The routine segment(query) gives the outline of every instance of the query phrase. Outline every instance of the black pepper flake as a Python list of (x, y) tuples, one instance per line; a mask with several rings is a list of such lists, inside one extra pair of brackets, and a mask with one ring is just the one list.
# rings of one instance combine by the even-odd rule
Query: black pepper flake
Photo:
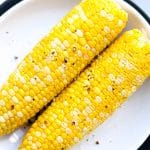
[(87, 91), (90, 92), (91, 88), (89, 87), (88, 86)]
[(14, 56), (14, 59), (17, 60), (18, 58), (18, 56)]
[(11, 105), (11, 110), (15, 109), (14, 108), (14, 105)]
[(75, 29), (74, 32), (77, 32), (77, 29)]
[(73, 67), (75, 64), (76, 63), (72, 63)]
[(44, 124), (48, 124), (48, 122), (46, 121), (44, 121)]
[(66, 63), (69, 61), (65, 58), (64, 61)]
[(99, 141), (96, 141), (95, 144), (98, 145), (99, 145)]
[(64, 148), (61, 148), (61, 150), (64, 150)]
[(7, 31), (4, 33), (8, 34), (10, 32)]
[(75, 121), (74, 122), (73, 120), (72, 125), (75, 125)]
[(86, 139), (87, 143), (89, 140), (90, 139)]
[(36, 99), (33, 98), (32, 100), (34, 101)]
[(25, 129), (26, 129), (26, 126), (22, 127)]
[(54, 55), (55, 53), (55, 51), (54, 51), (50, 54)]
[(108, 107), (106, 104), (105, 106), (106, 110)]

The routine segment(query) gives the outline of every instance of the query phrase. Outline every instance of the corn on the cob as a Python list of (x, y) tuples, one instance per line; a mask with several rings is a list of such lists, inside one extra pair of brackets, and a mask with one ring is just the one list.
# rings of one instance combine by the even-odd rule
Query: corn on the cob
[(127, 19), (127, 14), (122, 10), (118, 8), (118, 5), (111, 0), (86, 0), (88, 1), (82, 2), (71, 11), (62, 19), (60, 23), (57, 24), (47, 36), (42, 39), (24, 59), (18, 67), (15, 72), (10, 75), (6, 84), (1, 87), (0, 94), (0, 135), (3, 135), (9, 133), (20, 126), (33, 116), (45, 105), (49, 102), (68, 84), (69, 84), (92, 59), (96, 55), (106, 47), (121, 31), (124, 27), (126, 23)]
[(135, 29), (127, 32), (103, 53), (101, 57), (100, 57), (92, 63), (91, 67), (87, 68), (75, 82), (71, 84), (68, 88), (61, 93), (52, 104), (39, 118), (33, 125), (25, 136), (22, 144), (19, 150), (63, 150), (78, 142), (83, 136), (87, 134), (96, 127), (100, 124), (114, 112), (127, 98), (132, 93), (142, 84), (149, 74), (150, 68), (149, 63), (150, 65), (150, 44), (148, 45), (146, 41), (141, 32)]

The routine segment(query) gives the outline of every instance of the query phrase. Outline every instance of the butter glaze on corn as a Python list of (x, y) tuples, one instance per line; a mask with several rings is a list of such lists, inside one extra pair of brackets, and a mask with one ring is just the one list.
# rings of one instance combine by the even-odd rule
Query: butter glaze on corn
[(111, 0), (88, 0), (81, 3), (68, 13), (68, 15), (63, 18), (60, 23), (57, 24), (47, 36), (42, 39), (24, 59), (20, 64), (16, 70), (9, 76), (8, 80), (2, 87), (0, 91), (0, 135), (4, 135), (9, 133), (24, 124), (27, 120), (33, 116), (45, 105), (49, 102), (62, 90), (69, 84), (92, 59), (96, 55), (101, 51), (121, 32), (125, 25), (127, 20), (127, 14), (122, 10)]
[(79, 77), (79, 78), (60, 94), (52, 104), (39, 118), (32, 126), (27, 133), (23, 139), (23, 142), (19, 150), (64, 150), (77, 143), (86, 135), (92, 130), (94, 129), (104, 121), (140, 86), (149, 75), (150, 67), (150, 42), (148, 45), (142, 33), (136, 29), (127, 32), (113, 44), (96, 60), (92, 63), (91, 67), (88, 67)]

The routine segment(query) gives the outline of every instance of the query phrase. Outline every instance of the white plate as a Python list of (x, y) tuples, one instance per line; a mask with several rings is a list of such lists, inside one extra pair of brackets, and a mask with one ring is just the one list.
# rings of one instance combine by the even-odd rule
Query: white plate
[[(76, 4), (81, 0), (25, 0), (11, 9), (4, 15), (0, 19), (0, 83), (4, 82), (11, 71), (13, 71), (16, 66), (19, 62), (25, 55), (41, 37), (48, 32), (50, 28), (58, 22), (62, 16)], [(121, 150), (136, 150), (140, 146), (150, 133), (150, 80), (147, 80), (143, 86), (116, 112), (104, 123), (96, 130), (86, 137), (77, 145), (73, 147), (73, 150)], [(128, 29), (136, 27), (141, 29), (146, 32), (150, 38), (150, 28), (142, 16), (134, 9), (126, 3), (120, 0), (117, 0), (126, 11), (128, 11), (129, 15)], [(24, 129), (20, 129), (12, 134), (4, 137), (0, 139), (0, 150), (16, 150), (25, 131)], [(100, 144), (96, 146), (95, 141), (99, 140)], [(18, 60), (14, 60), (14, 56), (19, 56)]]

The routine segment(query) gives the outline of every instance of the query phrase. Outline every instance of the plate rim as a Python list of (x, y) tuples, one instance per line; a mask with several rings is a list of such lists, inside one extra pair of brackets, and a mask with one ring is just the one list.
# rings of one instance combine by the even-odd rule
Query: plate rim
[[(127, 8), (129, 7), (129, 9), (133, 14), (138, 16), (141, 21), (143, 22), (143, 26), (144, 26), (146, 30), (150, 31), (150, 17), (148, 15), (145, 11), (132, 1), (130, 0), (113, 0), (122, 4)], [(27, 3), (33, 1), (31, 0), (6, 0), (1, 4), (0, 5), (0, 23), (4, 21), (10, 14), (18, 8), (22, 7)], [(150, 32), (148, 34), (144, 34), (148, 37), (150, 37)]]
[[(6, 13), (7, 13), (7, 11), (14, 7), (14, 6), (20, 4), (18, 3), (25, 1), (23, 0), (6, 0), (1, 4), (0, 5), (0, 17)], [(139, 6), (134, 2), (130, 0), (122, 0), (127, 3), (136, 10), (139, 12), (137, 13), (140, 13), (145, 20), (146, 20), (149, 25), (150, 25), (150, 18), (146, 12)]]
[(137, 4), (130, 0), (123, 0), (126, 2), (139, 12), (147, 22), (150, 26), (150, 18), (146, 12), (139, 6)]

